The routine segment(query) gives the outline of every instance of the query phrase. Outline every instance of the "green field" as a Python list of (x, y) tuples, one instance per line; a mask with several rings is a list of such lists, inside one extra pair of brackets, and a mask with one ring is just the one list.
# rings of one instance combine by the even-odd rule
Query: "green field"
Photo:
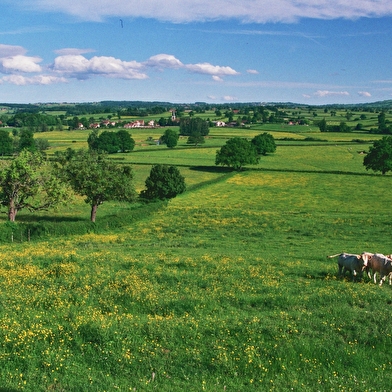
[[(140, 131), (133, 136), (139, 145), (132, 153), (114, 156), (134, 167), (136, 189), (142, 190), (152, 163), (178, 164), (189, 190), (166, 204), (134, 205), (107, 202), (99, 208), (96, 227), (88, 224), (89, 208), (77, 197), (66, 208), (35, 214), (23, 211), (18, 215), (16, 225), (48, 228), (27, 242), (27, 235), (10, 237), (13, 227), (2, 218), (1, 230), (10, 232), (9, 240), (0, 243), (0, 390), (9, 391), (278, 391), (382, 391), (391, 389), (392, 341), (389, 329), (389, 312), (392, 301), (392, 288), (387, 284), (379, 288), (366, 277), (358, 281), (338, 277), (336, 260), (325, 257), (345, 251), (352, 253), (370, 252), (391, 253), (390, 194), (392, 175), (381, 176), (364, 170), (362, 153), (377, 136), (361, 133), (315, 135), (325, 142), (306, 142), (300, 140), (315, 133), (290, 130), (269, 129), (277, 141), (277, 152), (261, 158), (260, 163), (241, 172), (231, 172), (214, 166), (216, 150), (231, 136), (251, 137), (267, 129), (212, 129), (205, 145), (193, 149), (181, 141), (177, 148), (143, 145), (148, 136), (159, 137), (160, 133)], [(87, 131), (39, 133), (51, 142), (49, 153), (69, 147), (85, 147)], [(88, 233), (78, 233), (81, 226), (89, 228)], [(279, 141), (280, 134), (294, 141)]]

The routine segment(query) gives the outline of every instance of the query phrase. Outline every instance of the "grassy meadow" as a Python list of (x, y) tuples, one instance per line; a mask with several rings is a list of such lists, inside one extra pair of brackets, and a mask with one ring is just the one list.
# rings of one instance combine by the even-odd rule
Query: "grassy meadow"
[[(371, 139), (367, 134), (323, 135), (324, 143), (279, 143), (275, 154), (262, 157), (260, 163), (241, 172), (234, 172), (215, 167), (215, 152), (234, 131), (214, 130), (204, 146), (195, 148), (180, 145), (174, 149), (147, 146), (125, 156), (124, 161), (133, 165), (137, 190), (141, 190), (152, 163), (178, 164), (189, 190), (168, 203), (144, 206), (108, 202), (99, 208), (96, 226), (88, 226), (89, 208), (78, 197), (66, 208), (39, 214), (20, 212), (16, 224), (49, 224), (69, 229), (69, 235), (48, 233), (30, 241), (18, 239), (0, 242), (0, 390), (9, 391), (288, 391), (382, 391), (391, 389), (392, 343), (389, 318), (392, 302), (392, 289), (387, 283), (380, 288), (366, 277), (353, 283), (349, 276), (338, 278), (336, 260), (325, 257), (345, 251), (359, 254), (363, 251), (391, 253), (390, 189), (392, 175), (381, 176), (364, 170), (362, 150), (368, 150), (369, 143), (355, 143), (353, 139)], [(69, 139), (82, 147), (86, 140), (75, 131)], [(70, 142), (53, 132), (45, 137), (58, 138), (58, 149)], [(87, 233), (75, 234), (77, 224), (90, 227)], [(294, 139), (304, 135), (285, 131)], [(111, 221), (124, 222), (121, 226), (110, 225)], [(2, 216), (3, 231), (9, 225)]]

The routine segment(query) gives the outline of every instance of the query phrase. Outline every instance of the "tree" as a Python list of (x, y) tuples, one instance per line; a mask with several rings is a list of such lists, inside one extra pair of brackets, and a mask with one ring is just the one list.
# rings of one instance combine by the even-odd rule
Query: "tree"
[(188, 137), (187, 144), (193, 144), (196, 146), (199, 144), (203, 144), (205, 143), (205, 139), (204, 136), (201, 135), (200, 132), (194, 132), (193, 134)]
[(25, 129), (23, 129), (20, 133), (19, 147), (19, 151), (26, 149), (33, 152), (36, 151), (36, 143), (35, 143), (33, 131)]
[(276, 144), (274, 139), (272, 135), (268, 133), (264, 133), (256, 136), (251, 140), (251, 143), (255, 146), (256, 150), (259, 155), (265, 155), (268, 153), (274, 153), (276, 150)]
[(0, 130), (0, 155), (11, 155), (13, 152), (13, 141), (9, 134), (9, 132), (5, 130)]
[(14, 222), (17, 214), (21, 210), (25, 208), (31, 211), (46, 210), (56, 205), (67, 201), (69, 192), (66, 187), (55, 173), (53, 165), (43, 157), (40, 153), (23, 150), (18, 156), (9, 163), (2, 167), (0, 171), (0, 204), (8, 209), (8, 220)]
[(135, 141), (131, 136), (131, 135), (128, 131), (124, 130), (119, 130), (116, 134), (118, 138), (120, 150), (120, 152), (124, 153), (133, 150), (135, 146)]
[(186, 190), (185, 180), (176, 166), (171, 166), (158, 164), (153, 166), (148, 177), (145, 182), (146, 189), (141, 192), (140, 197), (143, 199), (151, 201), (158, 200), (164, 200), (173, 198), (182, 193)]
[(318, 122), (318, 125), (320, 132), (327, 132), (328, 130), (328, 128), (327, 123), (325, 118), (322, 119), (322, 120)]
[(168, 148), (173, 148), (177, 145), (179, 137), (179, 135), (177, 131), (171, 129), (167, 129), (164, 133), (160, 138), (160, 142), (167, 145)]
[(259, 158), (257, 154), (256, 147), (252, 143), (247, 140), (243, 138), (235, 137), (236, 138), (229, 139), (224, 146), (222, 146), (220, 150), (217, 151), (216, 156), (215, 165), (225, 165), (233, 168), (236, 170), (241, 170), (244, 165), (251, 164), (256, 164), (259, 162)]
[(199, 131), (202, 136), (207, 136), (209, 132), (209, 123), (206, 121), (198, 117), (197, 118), (193, 118), (185, 117), (186, 118), (181, 118), (180, 123), (180, 134), (185, 136), (189, 136)]
[(127, 165), (119, 165), (112, 162), (108, 159), (106, 153), (90, 150), (86, 151), (82, 150), (76, 152), (68, 150), (59, 156), (57, 161), (61, 164), (60, 171), (77, 195), (85, 196), (85, 202), (91, 206), (91, 213), (90, 218), (92, 222), (95, 222), (98, 207), (106, 201), (119, 201), (132, 202), (136, 200), (137, 195), (134, 188), (133, 181), (133, 173), (131, 167)]
[(371, 169), (376, 172), (379, 171), (384, 175), (387, 172), (392, 170), (392, 136), (384, 136), (382, 139), (375, 141), (369, 149), (368, 154), (364, 158), (363, 163), (367, 170)]

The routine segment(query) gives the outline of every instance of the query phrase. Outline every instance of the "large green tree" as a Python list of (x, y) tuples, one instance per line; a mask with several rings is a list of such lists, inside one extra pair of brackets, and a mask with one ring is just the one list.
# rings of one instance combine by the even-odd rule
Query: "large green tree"
[(148, 177), (145, 182), (146, 189), (142, 191), (140, 195), (142, 199), (149, 200), (164, 200), (173, 198), (182, 193), (186, 190), (185, 180), (176, 166), (171, 166), (158, 164), (153, 166)]
[(173, 148), (177, 145), (179, 137), (179, 135), (177, 131), (171, 129), (167, 129), (164, 133), (160, 138), (160, 140), (162, 143), (167, 145), (167, 147), (172, 148)]
[(20, 131), (19, 136), (20, 136), (19, 143), (19, 151), (26, 149), (33, 152), (37, 150), (36, 143), (35, 144), (34, 134), (32, 130), (24, 129)]
[(128, 152), (133, 150), (135, 146), (135, 141), (131, 136), (131, 135), (127, 130), (123, 129), (116, 132), (116, 133), (118, 140), (119, 147), (119, 151), (123, 153)]
[(58, 204), (63, 203), (68, 199), (69, 191), (56, 174), (53, 165), (47, 160), (40, 153), (23, 150), (17, 157), (10, 161), (4, 163), (0, 170), (0, 204), (7, 208), (9, 222), (10, 221), (14, 222), (18, 212), (23, 209), (27, 209), (31, 211), (46, 210)]
[(188, 117), (184, 118), (181, 118), (180, 123), (180, 134), (185, 136), (189, 136), (195, 134), (195, 133), (199, 133), (203, 136), (207, 136), (209, 133), (209, 123), (201, 118), (199, 117), (194, 118)]
[(133, 172), (130, 166), (116, 164), (109, 160), (106, 153), (89, 150), (74, 151), (68, 150), (62, 155), (58, 156), (58, 160), (61, 165), (60, 172), (70, 184), (75, 193), (85, 197), (85, 202), (90, 205), (91, 209), (90, 220), (95, 223), (98, 207), (106, 201), (117, 201), (132, 202), (136, 200), (137, 196), (133, 182)]
[(382, 139), (375, 141), (369, 149), (369, 151), (365, 157), (363, 163), (367, 170), (380, 171), (383, 175), (388, 172), (392, 170), (392, 136), (384, 136)]
[(217, 151), (215, 161), (216, 165), (221, 165), (231, 167), (237, 170), (241, 170), (245, 165), (250, 164), (257, 164), (259, 161), (259, 159), (256, 148), (253, 144), (246, 139), (237, 137), (229, 139), (224, 146), (222, 146), (220, 150)]
[(251, 141), (251, 143), (255, 146), (256, 150), (259, 155), (265, 155), (268, 153), (274, 153), (276, 150), (276, 145), (275, 140), (272, 135), (266, 132), (262, 133), (264, 134), (260, 134), (254, 137)]
[(13, 141), (8, 131), (1, 129), (0, 130), (0, 155), (11, 155), (13, 152)]

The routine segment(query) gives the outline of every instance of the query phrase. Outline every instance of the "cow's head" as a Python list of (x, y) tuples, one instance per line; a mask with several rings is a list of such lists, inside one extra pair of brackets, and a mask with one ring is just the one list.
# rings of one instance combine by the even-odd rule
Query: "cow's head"
[(362, 254), (357, 256), (358, 259), (362, 259), (363, 263), (363, 269), (365, 269), (367, 267), (368, 263), (372, 256), (372, 254), (367, 252), (363, 252)]

